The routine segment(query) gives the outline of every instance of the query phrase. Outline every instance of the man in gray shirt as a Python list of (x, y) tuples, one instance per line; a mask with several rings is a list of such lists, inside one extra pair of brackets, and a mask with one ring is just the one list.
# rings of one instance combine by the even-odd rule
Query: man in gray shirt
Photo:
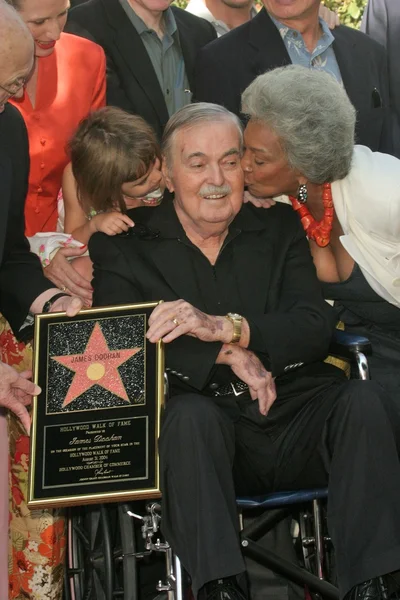
[(170, 7), (171, 0), (92, 0), (76, 7), (70, 12), (66, 30), (91, 39), (103, 47), (107, 57), (107, 103), (140, 115), (153, 126), (160, 137), (170, 115), (183, 106), (191, 102), (194, 64), (198, 50), (216, 37), (215, 31), (211, 24), (176, 7)]

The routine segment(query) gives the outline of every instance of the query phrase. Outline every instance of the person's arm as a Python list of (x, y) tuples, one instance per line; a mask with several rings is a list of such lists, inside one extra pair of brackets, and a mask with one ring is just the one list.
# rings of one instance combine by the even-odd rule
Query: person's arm
[[(380, 145), (378, 150), (385, 153), (393, 154), (400, 158), (400, 125), (398, 115), (398, 110), (394, 104), (394, 99), (396, 95), (392, 87), (393, 85), (392, 77), (389, 72), (389, 64), (395, 59), (389, 55), (393, 52), (390, 42), (396, 37), (393, 31), (389, 31), (390, 21), (390, 17), (386, 0), (369, 0), (364, 12), (363, 18), (361, 23), (360, 30), (368, 35), (385, 48), (385, 52), (381, 52), (380, 63), (378, 70), (380, 77), (380, 86), (379, 90), (382, 96), (382, 105), (386, 112), (383, 130)], [(396, 25), (392, 26), (396, 32)], [(400, 33), (400, 24), (398, 29)]]
[(89, 231), (89, 222), (79, 202), (77, 194), (76, 182), (72, 170), (71, 162), (69, 163), (64, 171), (62, 181), (62, 193), (64, 204), (65, 219), (64, 220), (64, 232), (70, 234), (76, 239), (84, 244), (87, 244), (91, 234)]
[(387, 48), (388, 20), (387, 8), (384, 0), (369, 0), (364, 12), (360, 28), (361, 31), (367, 34), (374, 39)]
[[(7, 107), (5, 113), (1, 118), (8, 119), (10, 126), (10, 142), (9, 155), (14, 172), (10, 188), (11, 196), (8, 207), (8, 217), (4, 227), (5, 234), (4, 253), (0, 268), (0, 310), (9, 322), (13, 330), (17, 335), (25, 321), (34, 300), (41, 294), (54, 286), (43, 276), (42, 267), (37, 256), (30, 252), (29, 244), (24, 234), (25, 223), (24, 218), (24, 209), (25, 199), (28, 187), (29, 160), (28, 141), (25, 124), (19, 112), (12, 107)], [(5, 197), (1, 202), (6, 202)]]
[[(298, 217), (288, 206), (283, 211), (279, 207), (270, 209), (276, 217), (275, 226), (278, 232), (275, 240), (279, 240), (280, 265), (279, 288), (276, 292), (276, 310), (270, 309), (260, 314), (243, 313), (243, 334), (239, 345), (255, 353), (274, 377), (284, 373), (287, 366), (297, 363), (311, 363), (326, 357), (336, 321), (336, 315), (332, 309), (324, 300), (311, 255), (308, 243)], [(184, 335), (195, 336), (201, 340), (216, 343), (228, 343), (232, 340), (233, 326), (225, 317), (207, 315), (183, 300), (172, 302), (167, 302), (157, 307), (149, 321), (148, 339), (155, 341), (161, 338), (166, 344)]]
[(99, 65), (92, 98), (91, 108), (93, 111), (103, 107), (106, 105), (106, 59), (104, 51), (100, 46), (97, 46), (99, 57), (98, 61)]
[(114, 62), (110, 56), (107, 56), (107, 91), (106, 95), (107, 105), (118, 107), (129, 112), (134, 112), (134, 107), (126, 92)]
[(285, 231), (282, 231), (282, 239), (287, 236), (291, 237), (284, 256), (283, 269), (280, 286), (279, 309), (265, 314), (243, 314), (250, 326), (250, 342), (247, 348), (263, 358), (263, 362), (275, 377), (283, 373), (288, 365), (298, 363), (310, 363), (324, 359), (327, 354), (336, 321), (335, 313), (324, 299), (311, 256), (308, 242), (296, 214), (287, 211), (285, 218)]
[(112, 211), (105, 213), (95, 215), (88, 219), (85, 214), (80, 205), (77, 195), (76, 183), (72, 172), (71, 163), (65, 169), (62, 182), (62, 188), (65, 214), (64, 231), (71, 234), (73, 238), (87, 245), (90, 238), (93, 234), (99, 231), (106, 233), (108, 235), (115, 235), (127, 230), (134, 225), (133, 221), (127, 216), (118, 211)]
[[(137, 264), (129, 242), (127, 242), (127, 256), (120, 241), (117, 245), (117, 239), (101, 234), (94, 234), (89, 243), (89, 253), (93, 263), (94, 274), (92, 282), (94, 290), (93, 301), (93, 307), (125, 303), (125, 304), (164, 299), (160, 297), (150, 298), (144, 295), (140, 281), (140, 271), (141, 265)], [(218, 355), (222, 346), (222, 342), (210, 342), (206, 343), (194, 337), (182, 336), (168, 345), (167, 355), (168, 365), (171, 369), (184, 374), (189, 384), (196, 389), (201, 390), (205, 387), (214, 369)]]

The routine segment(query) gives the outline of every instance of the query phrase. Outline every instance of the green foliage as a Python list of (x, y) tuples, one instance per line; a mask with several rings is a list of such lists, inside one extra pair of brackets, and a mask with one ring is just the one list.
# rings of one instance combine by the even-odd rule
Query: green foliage
[(358, 28), (360, 24), (364, 9), (367, 3), (367, 0), (324, 0), (325, 5), (339, 14), (341, 23), (353, 27)]
[[(323, 0), (325, 5), (339, 14), (341, 23), (353, 27), (358, 28), (360, 24), (362, 16), (367, 0)], [(175, 0), (173, 3), (182, 8), (186, 7), (188, 0)]]

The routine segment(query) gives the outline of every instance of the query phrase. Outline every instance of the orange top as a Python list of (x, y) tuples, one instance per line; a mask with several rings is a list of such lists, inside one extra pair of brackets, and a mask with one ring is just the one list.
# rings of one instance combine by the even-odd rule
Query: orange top
[(57, 196), (60, 189), (63, 171), (69, 161), (66, 146), (81, 120), (87, 116), (91, 110), (95, 110), (105, 105), (106, 77), (105, 55), (101, 47), (91, 41), (64, 32), (57, 42), (53, 53), (46, 57), (36, 59), (39, 65), (35, 107), (34, 109), (26, 91), (21, 99), (13, 99), (12, 103), (20, 110), (27, 126), (30, 150), (30, 170), (28, 194), (25, 207), (26, 235), (31, 236), (39, 232), (56, 230), (57, 216)]

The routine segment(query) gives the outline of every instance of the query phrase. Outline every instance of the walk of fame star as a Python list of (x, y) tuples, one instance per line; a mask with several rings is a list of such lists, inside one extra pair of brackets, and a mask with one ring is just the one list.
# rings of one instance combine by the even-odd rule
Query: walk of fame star
[(86, 346), (84, 353), (75, 355), (53, 356), (52, 359), (60, 363), (75, 373), (74, 377), (65, 398), (62, 406), (65, 407), (89, 389), (96, 384), (111, 392), (120, 398), (128, 402), (129, 400), (126, 390), (119, 373), (118, 368), (120, 366), (142, 349), (138, 347), (132, 349), (110, 350), (103, 333), (97, 321)]

